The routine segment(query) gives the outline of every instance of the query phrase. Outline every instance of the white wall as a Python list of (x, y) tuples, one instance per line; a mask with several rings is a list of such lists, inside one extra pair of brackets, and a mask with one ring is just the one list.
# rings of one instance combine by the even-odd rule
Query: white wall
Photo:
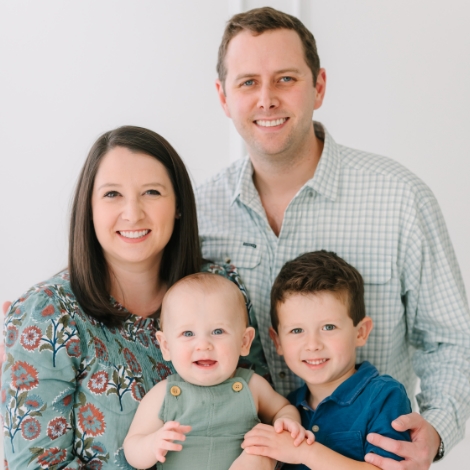
[[(470, 123), (470, 32), (468, 28), (470, 5), (467, 1), (409, 0), (380, 1), (372, 0), (293, 1), (203, 0), (198, 2), (141, 0), (134, 2), (120, 0), (76, 1), (43, 0), (39, 2), (20, 0), (0, 3), (0, 238), (0, 300), (17, 297), (32, 284), (47, 277), (66, 265), (67, 220), (70, 197), (78, 172), (91, 144), (102, 132), (126, 123), (148, 127), (164, 135), (182, 155), (197, 183), (225, 166), (240, 148), (218, 104), (214, 88), (216, 53), (225, 22), (234, 9), (270, 5), (299, 15), (316, 36), (322, 64), (328, 72), (327, 98), (315, 117), (325, 123), (337, 142), (391, 156), (415, 172), (431, 187), (440, 202), (467, 286), (470, 291), (470, 220), (468, 216), (470, 163), (467, 134)], [(435, 468), (459, 470), (466, 468), (464, 447), (470, 443), (469, 437)]]

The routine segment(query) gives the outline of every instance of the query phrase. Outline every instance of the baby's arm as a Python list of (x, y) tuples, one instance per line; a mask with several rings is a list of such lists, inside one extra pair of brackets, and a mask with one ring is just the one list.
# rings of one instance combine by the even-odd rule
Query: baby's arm
[(181, 451), (182, 445), (173, 441), (185, 441), (185, 434), (191, 430), (191, 426), (186, 426), (174, 421), (170, 421), (165, 423), (158, 417), (166, 392), (166, 379), (152, 388), (144, 397), (138, 408), (124, 442), (124, 450), (127, 461), (133, 466), (137, 468), (149, 468), (156, 464), (156, 462), (165, 462), (165, 456), (169, 450), (174, 451)]
[(314, 434), (310, 431), (306, 431), (301, 424), (300, 414), (296, 408), (284, 397), (275, 391), (268, 382), (259, 375), (253, 374), (249, 384), (250, 389), (253, 395), (255, 403), (258, 409), (258, 413), (261, 419), (265, 423), (272, 423), (276, 432), (280, 433), (285, 430), (289, 432), (294, 440), (294, 445), (298, 446), (305, 438), (309, 444), (314, 443)]

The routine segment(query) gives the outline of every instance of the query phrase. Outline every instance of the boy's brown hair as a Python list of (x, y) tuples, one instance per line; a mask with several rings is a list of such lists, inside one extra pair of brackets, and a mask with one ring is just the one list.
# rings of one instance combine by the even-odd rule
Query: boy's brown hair
[(305, 60), (312, 72), (313, 80), (313, 86), (315, 86), (320, 67), (320, 60), (317, 52), (316, 43), (313, 35), (298, 18), (295, 17), (270, 7), (263, 7), (234, 15), (227, 23), (218, 52), (217, 73), (222, 86), (224, 87), (227, 71), (225, 64), (225, 59), (230, 41), (238, 34), (245, 30), (250, 31), (256, 35), (262, 34), (263, 32), (281, 29), (287, 29), (295, 31), (299, 36), (304, 50)]
[(273, 328), (277, 333), (279, 322), (277, 306), (285, 301), (291, 294), (300, 294), (304, 295), (313, 294), (323, 291), (332, 292), (348, 305), (348, 312), (355, 327), (365, 316), (364, 289), (363, 279), (360, 273), (352, 266), (333, 252), (321, 250), (303, 254), (284, 265), (276, 278), (271, 290), (271, 321)]

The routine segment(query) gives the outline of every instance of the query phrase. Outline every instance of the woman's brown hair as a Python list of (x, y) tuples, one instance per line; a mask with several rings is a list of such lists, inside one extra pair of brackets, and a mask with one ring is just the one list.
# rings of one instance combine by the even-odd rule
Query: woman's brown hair
[(195, 200), (190, 178), (183, 162), (171, 145), (162, 137), (156, 133), (147, 129), (133, 126), (124, 126), (102, 134), (91, 148), (80, 175), (74, 195), (70, 225), (69, 244), (69, 267), (71, 287), (79, 304), (86, 313), (108, 326), (119, 325), (128, 314), (114, 308), (110, 302), (109, 288), (110, 284), (109, 272), (101, 246), (98, 241), (94, 230), (91, 201), (95, 177), (102, 159), (114, 147), (123, 147), (137, 153), (143, 153), (153, 157), (163, 164), (167, 171), (174, 189), (178, 211), (181, 216), (176, 219), (172, 236), (164, 250), (160, 270), (160, 279), (170, 286), (183, 277), (200, 271), (201, 260)]

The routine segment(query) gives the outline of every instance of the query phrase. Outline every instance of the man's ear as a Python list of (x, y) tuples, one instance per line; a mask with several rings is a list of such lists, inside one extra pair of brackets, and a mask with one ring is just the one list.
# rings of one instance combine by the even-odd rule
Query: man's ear
[(321, 107), (326, 91), (326, 73), (325, 69), (321, 68), (317, 76), (317, 78), (315, 88), (315, 101), (314, 108), (315, 110)]
[(278, 333), (275, 331), (273, 327), (270, 327), (269, 331), (269, 335), (275, 346), (276, 350), (279, 355), (283, 355), (282, 347), (280, 342)]
[(357, 331), (356, 342), (356, 347), (360, 347), (365, 345), (369, 336), (369, 335), (373, 328), (373, 320), (369, 317), (366, 316), (363, 320), (362, 319), (356, 327)]
[(254, 328), (250, 326), (251, 327), (247, 327), (243, 335), (242, 342), (241, 352), (240, 355), (242, 356), (246, 356), (249, 354), (252, 342), (253, 342), (255, 336), (255, 332)]
[(231, 118), (231, 116), (228, 108), (227, 101), (223, 85), (219, 79), (216, 79), (215, 84), (220, 103), (227, 117)]
[(164, 333), (161, 331), (157, 331), (156, 334), (157, 339), (159, 343), (163, 358), (167, 361), (171, 360), (170, 352), (168, 348), (168, 346)]

